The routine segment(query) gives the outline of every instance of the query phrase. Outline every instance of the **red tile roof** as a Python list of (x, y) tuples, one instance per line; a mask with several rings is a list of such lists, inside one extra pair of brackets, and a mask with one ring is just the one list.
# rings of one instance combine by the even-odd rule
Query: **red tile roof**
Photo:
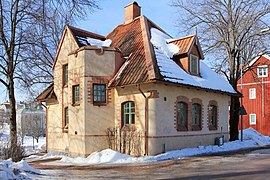
[(53, 85), (55, 84), (51, 84), (48, 88), (43, 91), (36, 99), (38, 101), (44, 101), (46, 99), (51, 98), (51, 97), (54, 93), (54, 86)]

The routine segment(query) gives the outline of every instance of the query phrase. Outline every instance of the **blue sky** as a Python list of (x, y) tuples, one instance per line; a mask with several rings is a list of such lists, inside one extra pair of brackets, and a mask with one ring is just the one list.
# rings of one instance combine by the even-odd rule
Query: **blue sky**
[[(128, 4), (134, 1), (131, 0), (99, 0), (98, 5), (99, 3), (100, 9), (93, 12), (89, 12), (88, 16), (85, 20), (79, 21), (74, 25), (80, 28), (84, 29), (88, 31), (103, 35), (107, 35), (111, 31), (119, 24), (124, 23), (124, 7)], [(178, 31), (176, 26), (177, 14), (176, 9), (169, 5), (172, 0), (138, 0), (136, 1), (141, 7), (141, 13), (147, 17), (167, 32), (174, 37), (179, 37)], [(2, 84), (0, 84), (0, 103), (8, 99), (8, 95), (4, 88)], [(17, 89), (16, 97), (17, 101), (25, 100), (27, 97), (22, 93), (18, 93), (21, 91)]]

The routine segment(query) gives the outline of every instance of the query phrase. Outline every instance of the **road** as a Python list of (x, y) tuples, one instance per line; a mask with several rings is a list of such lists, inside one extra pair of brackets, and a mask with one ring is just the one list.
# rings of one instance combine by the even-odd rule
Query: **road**
[(200, 180), (207, 179), (242, 179), (246, 180), (253, 179), (251, 180), (262, 179), (270, 179), (270, 149), (259, 150), (246, 154), (215, 156), (192, 157), (190, 158), (166, 161), (162, 162), (137, 165), (114, 165), (110, 166), (106, 165), (76, 167), (72, 166), (66, 167), (59, 167), (57, 170), (56, 167), (49, 167), (49, 169), (42, 170), (43, 175), (33, 177), (35, 180), (36, 178), (43, 179), (196, 179)]

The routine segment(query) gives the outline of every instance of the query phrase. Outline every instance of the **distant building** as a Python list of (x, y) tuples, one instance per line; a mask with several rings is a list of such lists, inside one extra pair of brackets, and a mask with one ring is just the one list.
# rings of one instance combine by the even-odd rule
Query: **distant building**
[(11, 111), (10, 107), (10, 103), (9, 102), (5, 102), (1, 104), (0, 105), (0, 109), (4, 110), (4, 112), (10, 112)]
[(243, 104), (247, 112), (247, 115), (243, 117), (244, 125), (244, 129), (251, 127), (255, 129), (259, 132), (264, 135), (270, 136), (270, 78), (269, 73), (270, 59), (270, 55), (260, 55), (253, 60), (248, 66), (248, 70), (244, 72), (242, 79), (238, 80), (238, 90), (241, 91), (241, 82), (242, 84)]
[(17, 130), (19, 134), (24, 136), (26, 135), (31, 136), (35, 135), (40, 136), (45, 136), (46, 134), (46, 113), (44, 109), (43, 109), (41, 105), (36, 106), (35, 108), (31, 108), (30, 106), (25, 105), (25, 107), (17, 111), (16, 116), (17, 126)]

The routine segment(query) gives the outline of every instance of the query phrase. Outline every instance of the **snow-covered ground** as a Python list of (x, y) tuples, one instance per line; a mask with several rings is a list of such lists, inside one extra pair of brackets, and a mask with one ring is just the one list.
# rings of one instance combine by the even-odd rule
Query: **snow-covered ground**
[(47, 155), (42, 157), (37, 158), (45, 159), (54, 157), (60, 157), (62, 160), (44, 163), (50, 165), (81, 165), (98, 164), (107, 163), (111, 164), (132, 163), (143, 163), (154, 162), (172, 159), (176, 159), (188, 157), (193, 156), (208, 154), (220, 152), (226, 152), (231, 151), (248, 148), (270, 145), (270, 137), (262, 135), (250, 127), (249, 129), (244, 130), (244, 140), (242, 141), (227, 142), (220, 146), (215, 145), (209, 146), (201, 146), (194, 148), (189, 148), (178, 150), (169, 151), (165, 153), (154, 156), (140, 157), (135, 157), (119, 153), (110, 149), (107, 149), (99, 152), (95, 152), (85, 158), (81, 157), (73, 158), (66, 156), (53, 153)]
[[(194, 148), (188, 148), (179, 150), (169, 151), (165, 153), (154, 156), (140, 157), (135, 157), (117, 152), (110, 149), (106, 149), (102, 151), (93, 153), (85, 158), (80, 157), (74, 158), (69, 157), (57, 152), (52, 152), (48, 153), (43, 156), (32, 155), (17, 163), (15, 163), (10, 160), (0, 160), (0, 179), (24, 179), (28, 177), (33, 177), (33, 174), (38, 174), (42, 173), (42, 172), (31, 167), (26, 163), (34, 160), (38, 160), (54, 158), (56, 157), (61, 158), (60, 160), (43, 163), (49, 165), (78, 165), (109, 164), (115, 164), (138, 163), (148, 163), (172, 159), (179, 159), (187, 157), (208, 154), (220, 152), (225, 152), (248, 148), (265, 146), (270, 144), (270, 137), (262, 135), (250, 127), (249, 129), (244, 130), (244, 140), (242, 141), (227, 142), (220, 146), (215, 145), (209, 146), (201, 146)], [(39, 151), (44, 150), (46, 138), (41, 138), (37, 145), (35, 141), (35, 150), (32, 150), (32, 145), (33, 141), (32, 137), (26, 137), (24, 146), (29, 154)], [(0, 129), (1, 138), (8, 138), (10, 133), (6, 125), (4, 129)]]
[[(42, 172), (39, 170), (35, 169), (28, 165), (28, 163), (24, 160), (21, 161), (16, 163), (11, 161), (12, 160), (1, 160), (0, 158), (0, 179), (30, 179), (28, 178), (30, 174), (39, 174)], [(35, 139), (33, 147), (33, 138), (27, 135), (24, 139), (23, 148), (24, 146), (26, 155), (28, 155), (40, 152), (45, 150), (45, 147), (46, 137), (40, 137), (39, 142), (37, 144)], [(9, 140), (9, 125), (5, 123), (3, 127), (1, 128), (0, 129), (0, 144), (6, 144)]]

